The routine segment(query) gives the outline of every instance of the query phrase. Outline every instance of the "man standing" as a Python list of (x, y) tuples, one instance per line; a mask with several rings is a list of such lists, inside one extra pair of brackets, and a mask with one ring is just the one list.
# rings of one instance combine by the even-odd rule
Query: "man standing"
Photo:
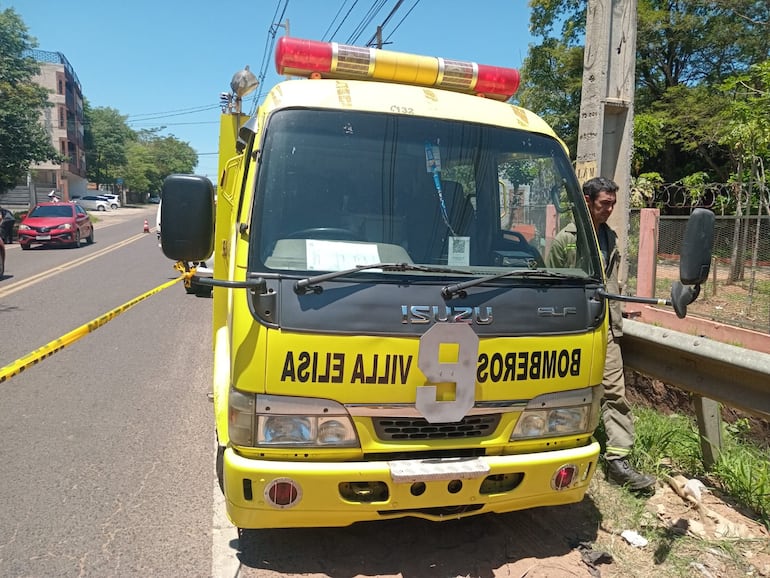
[[(607, 464), (607, 476), (610, 481), (625, 486), (634, 491), (646, 490), (655, 484), (655, 477), (635, 471), (627, 460), (633, 446), (635, 434), (632, 412), (626, 396), (623, 363), (619, 339), (622, 335), (622, 314), (620, 301), (609, 301), (610, 327), (608, 333), (607, 352), (603, 380), (602, 417), (607, 438), (605, 456)], [(617, 246), (617, 234), (606, 224), (616, 204), (618, 187), (616, 183), (602, 176), (588, 180), (583, 186), (583, 191), (599, 244), (606, 277), (607, 292), (619, 294), (618, 272), (620, 263), (620, 256)], [(549, 267), (575, 267), (577, 260), (577, 229), (573, 223), (561, 230), (554, 239), (546, 262)]]
[(11, 244), (13, 241), (13, 231), (15, 220), (13, 213), (10, 210), (0, 207), (0, 236), (5, 244)]

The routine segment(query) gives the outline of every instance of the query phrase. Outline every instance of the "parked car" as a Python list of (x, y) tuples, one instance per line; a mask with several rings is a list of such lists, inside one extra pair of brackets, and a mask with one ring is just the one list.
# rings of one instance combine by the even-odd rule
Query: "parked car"
[(18, 231), (18, 239), (22, 249), (27, 250), (34, 244), (53, 246), (64, 246), (79, 247), (83, 238), (88, 244), (92, 244), (94, 240), (94, 231), (92, 222), (89, 215), (83, 207), (76, 203), (47, 202), (37, 204), (21, 221)]
[(74, 201), (76, 203), (85, 209), (89, 210), (106, 211), (110, 209), (110, 201), (95, 195), (89, 195), (78, 198)]
[(121, 203), (119, 195), (115, 194), (105, 193), (99, 193), (98, 197), (102, 198), (108, 201), (110, 208), (114, 210), (121, 207)]
[(148, 199), (149, 204), (160, 204), (161, 200), (160, 196), (155, 195), (151, 195)]

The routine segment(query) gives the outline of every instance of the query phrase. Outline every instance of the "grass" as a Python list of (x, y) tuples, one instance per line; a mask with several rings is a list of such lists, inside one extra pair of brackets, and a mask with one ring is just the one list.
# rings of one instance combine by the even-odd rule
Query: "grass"
[(665, 416), (649, 408), (636, 408), (635, 413), (636, 419), (636, 440), (633, 459), (638, 467), (644, 471), (654, 472), (659, 476), (669, 475), (672, 471), (686, 472), (688, 476), (706, 478), (720, 490), (731, 497), (739, 505), (753, 514), (770, 530), (770, 452), (755, 445), (747, 436), (748, 421), (740, 421), (730, 426), (723, 426), (723, 445), (718, 461), (713, 470), (707, 472), (702, 464), (699, 434), (696, 424), (691, 418), (680, 415)]
[[(602, 575), (647, 578), (651, 575), (664, 577), (717, 576), (737, 576), (756, 575), (757, 569), (751, 566), (753, 559), (745, 554), (750, 550), (768, 551), (766, 543), (758, 544), (755, 540), (731, 539), (709, 540), (699, 539), (674, 527), (660, 523), (653, 510), (647, 507), (648, 498), (607, 483), (599, 484), (593, 481), (589, 492), (601, 511), (601, 529), (605, 531), (594, 545), (594, 549), (607, 551), (613, 556), (614, 564), (602, 568)], [(665, 415), (651, 408), (635, 406), (636, 443), (630, 461), (639, 470), (655, 474), (660, 479), (678, 474), (700, 479), (716, 493), (727, 495), (734, 509), (760, 521), (770, 529), (770, 450), (760, 448), (751, 441), (749, 420), (740, 420), (724, 427), (722, 452), (719, 461), (711, 471), (706, 471), (702, 461), (698, 428), (693, 418), (680, 414)], [(619, 536), (622, 530), (633, 528), (650, 542), (644, 550), (628, 547)], [(605, 438), (601, 425), (596, 434), (600, 442)]]

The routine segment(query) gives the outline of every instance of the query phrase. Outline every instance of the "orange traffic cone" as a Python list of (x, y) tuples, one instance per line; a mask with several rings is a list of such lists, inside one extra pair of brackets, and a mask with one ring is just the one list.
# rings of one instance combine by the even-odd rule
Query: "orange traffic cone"
[(143, 229), (144, 233), (149, 233), (150, 231), (148, 221), (146, 218), (144, 221)]

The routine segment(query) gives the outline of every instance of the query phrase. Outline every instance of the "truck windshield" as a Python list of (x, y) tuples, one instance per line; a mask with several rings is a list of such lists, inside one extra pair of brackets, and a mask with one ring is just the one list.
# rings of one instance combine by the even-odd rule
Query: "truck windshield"
[[(451, 269), (451, 274), (490, 275), (513, 268), (568, 270), (570, 276), (600, 277), (600, 266), (584, 202), (567, 155), (555, 139), (534, 133), (485, 125), (429, 118), (350, 111), (289, 109), (273, 112), (265, 128), (252, 215), (250, 270), (312, 275), (316, 272), (338, 271), (376, 263), (404, 263), (431, 266), (427, 271), (414, 270), (409, 274), (437, 276), (436, 267)], [(574, 223), (572, 243), (579, 257), (557, 264), (547, 257), (554, 234), (569, 223)], [(367, 275), (394, 275), (390, 271), (373, 269)]]

